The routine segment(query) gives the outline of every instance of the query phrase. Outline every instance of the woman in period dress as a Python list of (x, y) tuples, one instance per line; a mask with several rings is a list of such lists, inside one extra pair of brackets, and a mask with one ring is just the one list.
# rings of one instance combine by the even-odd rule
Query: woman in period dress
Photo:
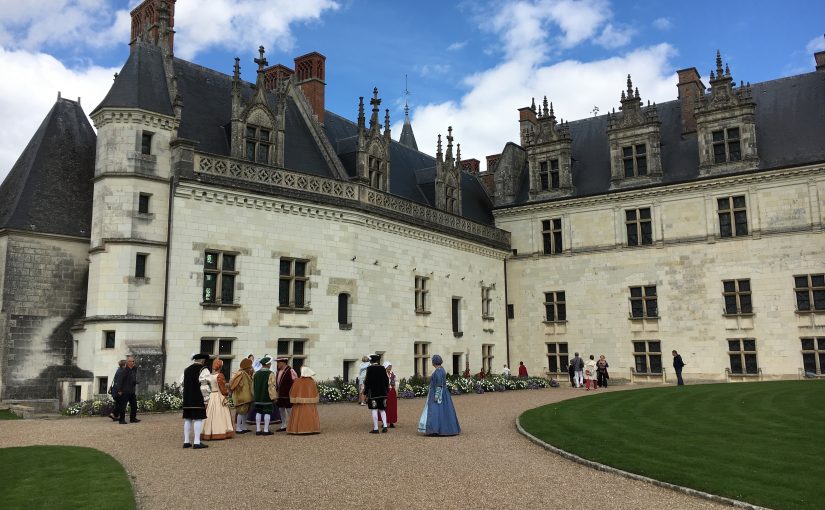
[(319, 400), (319, 393), (314, 378), (315, 372), (307, 366), (302, 366), (300, 377), (295, 380), (290, 389), (289, 395), (292, 408), (286, 430), (288, 434), (313, 434), (320, 433), (320, 422), (317, 407)]
[(446, 372), (442, 366), (443, 360), (441, 356), (437, 354), (432, 357), (432, 363), (435, 369), (431, 377), (429, 391), (426, 403), (419, 422), (418, 431), (433, 436), (451, 436), (460, 434), (460, 427), (447, 385)]
[(251, 358), (244, 358), (241, 361), (239, 370), (234, 373), (230, 381), (230, 389), (236, 414), (236, 433), (241, 434), (249, 432), (246, 426), (245, 419), (253, 400), (252, 386), (253, 362)]
[(387, 426), (391, 428), (395, 428), (395, 424), (397, 421), (397, 401), (396, 380), (396, 376), (393, 371), (391, 362), (385, 361), (383, 365), (387, 372), (389, 380), (389, 388), (387, 400), (386, 411)]
[(225, 377), (221, 371), (223, 364), (222, 359), (215, 359), (212, 366), (212, 372), (209, 377), (210, 396), (206, 410), (206, 419), (203, 426), (202, 439), (207, 440), (218, 440), (232, 438), (235, 434), (230, 411), (226, 397), (228, 394), (228, 390)]

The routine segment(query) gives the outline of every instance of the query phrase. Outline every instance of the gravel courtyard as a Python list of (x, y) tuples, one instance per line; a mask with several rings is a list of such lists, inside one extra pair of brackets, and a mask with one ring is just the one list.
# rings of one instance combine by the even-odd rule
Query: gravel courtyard
[(205, 450), (182, 449), (182, 421), (179, 414), (141, 415), (141, 424), (118, 425), (105, 418), (80, 418), (45, 420), (0, 421), (0, 447), (46, 444), (89, 446), (108, 452), (125, 466), (135, 489), (139, 509), (199, 509), (216, 505), (236, 508), (285, 507), (295, 509), (397, 508), (401, 509), (486, 508), (567, 508), (597, 506), (604, 509), (723, 508), (721, 505), (585, 467), (549, 453), (516, 432), (515, 418), (526, 409), (574, 397), (586, 398), (593, 392), (563, 388), (456, 396), (454, 400), (463, 432), (458, 437), (423, 437), (415, 431), (423, 400), (399, 400), (399, 425), (386, 434), (370, 435), (371, 421), (367, 409), (354, 404), (319, 405), (322, 434), (309, 436), (291, 436), (281, 432), (271, 436), (242, 435), (227, 441), (210, 442)]

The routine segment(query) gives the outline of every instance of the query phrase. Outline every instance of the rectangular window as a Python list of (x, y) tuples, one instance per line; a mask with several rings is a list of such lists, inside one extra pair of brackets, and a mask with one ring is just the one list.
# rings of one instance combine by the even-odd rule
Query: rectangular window
[(547, 343), (548, 371), (552, 373), (566, 373), (569, 362), (569, 358), (568, 343)]
[(626, 220), (625, 220), (627, 235), (627, 245), (631, 246), (652, 245), (652, 220), (650, 208), (625, 209)]
[(115, 349), (116, 332), (114, 331), (104, 331), (104, 349)]
[(797, 307), (797, 311), (801, 312), (812, 311), (821, 311), (825, 310), (825, 274), (812, 274), (808, 275), (794, 275), (794, 290), (796, 297)]
[(550, 161), (550, 185), (552, 189), (560, 189), (559, 166), (559, 159), (554, 159)]
[(140, 193), (139, 196), (138, 209), (138, 213), (143, 214), (149, 214), (150, 194)]
[(415, 276), (415, 312), (420, 313), (429, 312), (429, 278), (422, 276)]
[(651, 340), (649, 341), (633, 341), (633, 353), (635, 364), (635, 372), (645, 374), (662, 374), (661, 342), (657, 340)]
[(638, 144), (636, 145), (623, 147), (622, 152), (623, 166), (625, 177), (631, 177), (647, 175), (647, 165), (646, 144)]
[(819, 375), (823, 375), (823, 370), (825, 370), (825, 337), (812, 337), (810, 338), (801, 338), (801, 345), (804, 371)]
[(494, 354), (493, 356), (494, 344), (482, 344), (482, 368), (486, 374), (491, 373), (494, 361)]
[(510, 319), (514, 319), (514, 305), (512, 304), (508, 304), (506, 305), (507, 309), (507, 318)]
[(554, 219), (546, 220), (542, 220), (542, 229), (543, 251), (544, 254), (558, 254), (563, 252), (562, 239), (561, 220), (559, 217)]
[(565, 291), (555, 291), (553, 292), (544, 292), (545, 300), (544, 304), (545, 308), (545, 322), (566, 322), (566, 314)]
[(454, 335), (462, 332), (461, 328), (460, 313), (461, 302), (461, 298), (452, 298), (451, 308), (452, 328)]
[(206, 251), (204, 260), (203, 303), (226, 305), (234, 304), (234, 292), (235, 282), (238, 272), (236, 269), (236, 254), (216, 251)]
[(539, 163), (540, 167), (539, 171), (540, 183), (540, 188), (543, 192), (549, 189), (550, 183), (548, 168), (548, 164), (545, 160)]
[(287, 363), (299, 374), (301, 367), (307, 363), (307, 350), (306, 348), (307, 340), (303, 339), (278, 339), (277, 348), (277, 353), (278, 357), (285, 357), (289, 358)]
[(270, 130), (249, 124), (248, 124), (245, 131), (246, 135), (245, 137), (246, 157), (249, 161), (266, 164), (270, 164), (270, 160), (271, 134)]
[(741, 279), (737, 280), (723, 280), (723, 295), (725, 306), (725, 315), (746, 315), (752, 313), (751, 291), (749, 279)]
[(630, 298), (631, 318), (658, 318), (657, 290), (655, 285), (649, 285), (647, 286), (638, 286), (630, 287)]
[(142, 131), (141, 140), (141, 155), (148, 155), (152, 154), (151, 149), (151, 143), (153, 135), (151, 132)]
[[(230, 380), (232, 372), (232, 361), (235, 357), (232, 352), (234, 338), (216, 338), (206, 337), (201, 339), (200, 344), (200, 353), (210, 354), (210, 361), (219, 358), (223, 360), (224, 364), (221, 370), (228, 382)], [(211, 361), (206, 366), (211, 369)]]
[(747, 213), (745, 195), (726, 197), (717, 199), (720, 233), (720, 237), (731, 237), (747, 235), (748, 233)]
[(728, 344), (730, 363), (730, 372), (733, 374), (757, 374), (758, 372), (756, 349), (756, 339), (727, 339)]
[(108, 377), (102, 376), (103, 377), (98, 377), (97, 394), (102, 395), (109, 393), (108, 381)]
[(136, 254), (135, 273), (135, 278), (146, 278), (146, 266), (148, 254), (138, 253)]
[(492, 297), (491, 299), (492, 286), (488, 286), (486, 287), (482, 286), (481, 291), (482, 318), (492, 318)]
[(307, 308), (308, 303), (307, 296), (308, 283), (309, 279), (308, 274), (308, 269), (309, 261), (301, 259), (280, 258), (279, 295), (279, 307), (286, 308)]
[(342, 293), (338, 295), (338, 321), (340, 329), (348, 329), (351, 324), (349, 321), (350, 312), (349, 314), (350, 299), (350, 295), (346, 293)]
[(737, 161), (741, 160), (741, 156), (740, 133), (739, 128), (729, 128), (721, 130), (713, 131), (712, 136), (714, 163), (724, 163), (730, 161)]
[(428, 373), (430, 360), (429, 351), (429, 343), (423, 342), (414, 342), (414, 374), (417, 376), (426, 377)]

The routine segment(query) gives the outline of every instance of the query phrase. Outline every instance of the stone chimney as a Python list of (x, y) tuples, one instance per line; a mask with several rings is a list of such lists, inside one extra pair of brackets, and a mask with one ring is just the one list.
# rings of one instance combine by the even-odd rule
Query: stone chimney
[(145, 0), (131, 11), (131, 32), (130, 41), (131, 51), (135, 51), (135, 44), (139, 39), (143, 41), (167, 50), (169, 55), (173, 55), (174, 37), (174, 13), (176, 0)]
[(480, 174), (479, 177), (487, 190), (489, 196), (494, 198), (495, 194), (495, 177), (492, 171), (488, 171)]
[(487, 167), (487, 172), (491, 174), (495, 171), (496, 167), (501, 156), (501, 154), (497, 154), (493, 155), (489, 155), (486, 157)]
[(297, 83), (301, 88), (319, 122), (324, 124), (325, 104), (325, 63), (326, 57), (316, 52), (312, 52), (294, 59), (295, 67), (295, 74), (297, 78)]
[(534, 130), (534, 127), (537, 123), (537, 117), (535, 105), (535, 100), (533, 100), (532, 106), (528, 107), (519, 108), (519, 120), (520, 142), (521, 146), (525, 147), (530, 139)]
[(469, 159), (465, 160), (461, 160), (462, 170), (471, 174), (478, 175), (480, 171), (480, 161), (474, 158)]
[(677, 85), (681, 111), (682, 125), (682, 134), (696, 132), (696, 121), (694, 113), (695, 106), (704, 94), (705, 86), (702, 82), (699, 74), (695, 67), (677, 70), (678, 81)]

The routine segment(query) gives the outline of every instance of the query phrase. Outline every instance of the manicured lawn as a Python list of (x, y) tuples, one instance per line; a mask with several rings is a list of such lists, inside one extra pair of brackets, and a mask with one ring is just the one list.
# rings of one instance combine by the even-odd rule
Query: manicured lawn
[(821, 509), (825, 503), (825, 484), (822, 479), (825, 450), (825, 381), (779, 381), (755, 383), (695, 385), (643, 389), (601, 394), (591, 392), (583, 397), (526, 411), (520, 418), (522, 426), (533, 435), (561, 449), (595, 461), (656, 479), (777, 509)]
[(0, 410), (0, 420), (12, 420), (21, 419), (20, 417), (13, 413), (9, 410)]
[(0, 507), (7, 509), (31, 509), (38, 508), (61, 509), (134, 509), (135, 503), (132, 489), (124, 469), (113, 457), (94, 449), (80, 447), (58, 446), (30, 446), (0, 449), (0, 486), (2, 490), (0, 497)]

